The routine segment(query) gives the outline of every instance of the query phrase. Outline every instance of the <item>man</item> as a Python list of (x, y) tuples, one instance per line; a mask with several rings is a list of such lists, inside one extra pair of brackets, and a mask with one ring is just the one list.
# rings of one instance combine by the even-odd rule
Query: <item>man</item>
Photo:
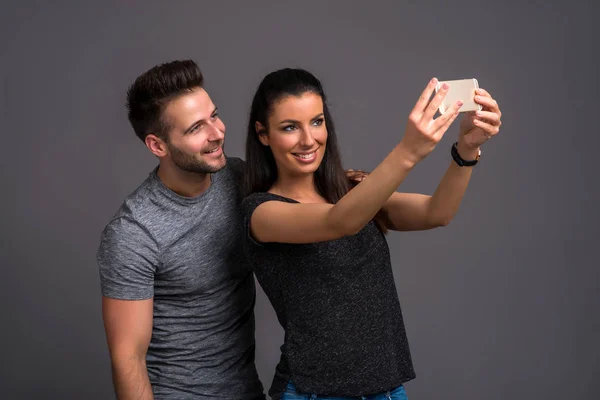
[(176, 61), (154, 67), (136, 79), (127, 94), (128, 117), (136, 134), (159, 160), (159, 164), (136, 190), (127, 197), (116, 214), (103, 231), (97, 255), (101, 281), (103, 318), (111, 360), (115, 391), (119, 399), (264, 399), (263, 388), (259, 380), (254, 361), (254, 317), (255, 289), (253, 276), (242, 255), (239, 205), (241, 194), (243, 160), (225, 157), (223, 150), (225, 128), (209, 95), (203, 88), (203, 76), (194, 61)]

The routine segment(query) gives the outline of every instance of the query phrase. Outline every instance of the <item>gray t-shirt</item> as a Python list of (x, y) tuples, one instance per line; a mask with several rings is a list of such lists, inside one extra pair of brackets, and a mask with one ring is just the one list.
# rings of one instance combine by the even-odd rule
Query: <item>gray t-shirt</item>
[(255, 351), (254, 322), (255, 287), (253, 275), (243, 255), (240, 205), (241, 199), (240, 189), (244, 165), (242, 160), (229, 157), (225, 169), (211, 175), (211, 185), (205, 192), (194, 198), (181, 197), (167, 188), (159, 179), (155, 169), (137, 189), (127, 197), (117, 213), (103, 231), (97, 256), (100, 274), (102, 295), (110, 298), (131, 300), (154, 299), (153, 332), (147, 355), (147, 368), (155, 399), (254, 399), (263, 397), (263, 387), (259, 380), (254, 361)]

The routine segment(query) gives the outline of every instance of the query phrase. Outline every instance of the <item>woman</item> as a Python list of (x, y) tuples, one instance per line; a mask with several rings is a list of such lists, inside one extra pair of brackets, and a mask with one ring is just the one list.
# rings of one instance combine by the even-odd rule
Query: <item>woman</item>
[(455, 157), (433, 196), (395, 192), (412, 168), (432, 151), (456, 117), (461, 103), (456, 104), (446, 113), (434, 119), (434, 115), (448, 88), (444, 87), (429, 102), (437, 81), (432, 78), (410, 114), (402, 140), (368, 177), (352, 188), (342, 166), (334, 127), (321, 83), (306, 70), (284, 69), (268, 74), (259, 86), (251, 107), (246, 148), (247, 173), (246, 184), (249, 195), (243, 202), (247, 234), (245, 249), (260, 284), (274, 308), (285, 333), (281, 356), (269, 394), (275, 399), (342, 398), (405, 399), (404, 383), (415, 377), (390, 261), (390, 254), (384, 234), (387, 230), (421, 230), (446, 225), (457, 211), (471, 174), (472, 166), (460, 166), (461, 160), (474, 161), (479, 158), (479, 147), (500, 129), (500, 112), (496, 103), (486, 91), (480, 89), (476, 100), (484, 107), (482, 112), (464, 117), (454, 153)]

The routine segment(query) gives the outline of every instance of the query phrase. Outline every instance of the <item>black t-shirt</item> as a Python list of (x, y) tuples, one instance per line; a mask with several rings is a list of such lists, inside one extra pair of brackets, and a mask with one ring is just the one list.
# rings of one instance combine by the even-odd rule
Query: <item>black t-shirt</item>
[(299, 391), (331, 396), (357, 396), (383, 392), (394, 388), (415, 377), (399, 301), (394, 281), (387, 241), (374, 222), (368, 223), (358, 234), (330, 241), (305, 244), (259, 243), (250, 236), (250, 218), (257, 206), (271, 200), (294, 203), (298, 201), (269, 193), (253, 193), (242, 202), (246, 233), (244, 247), (260, 285), (269, 299), (285, 332), (285, 338), (281, 356), (269, 394), (275, 399), (279, 398), (289, 379), (294, 382)]

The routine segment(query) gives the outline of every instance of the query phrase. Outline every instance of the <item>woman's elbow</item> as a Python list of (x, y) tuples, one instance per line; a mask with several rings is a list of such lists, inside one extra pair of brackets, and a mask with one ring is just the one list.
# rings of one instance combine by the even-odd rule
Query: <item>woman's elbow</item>
[(436, 228), (448, 226), (452, 220), (452, 217), (439, 217), (431, 220), (430, 221), (431, 229)]
[(448, 226), (453, 219), (453, 215), (437, 214), (433, 213), (428, 215), (424, 219), (425, 224), (429, 227), (426, 229), (431, 229)]

